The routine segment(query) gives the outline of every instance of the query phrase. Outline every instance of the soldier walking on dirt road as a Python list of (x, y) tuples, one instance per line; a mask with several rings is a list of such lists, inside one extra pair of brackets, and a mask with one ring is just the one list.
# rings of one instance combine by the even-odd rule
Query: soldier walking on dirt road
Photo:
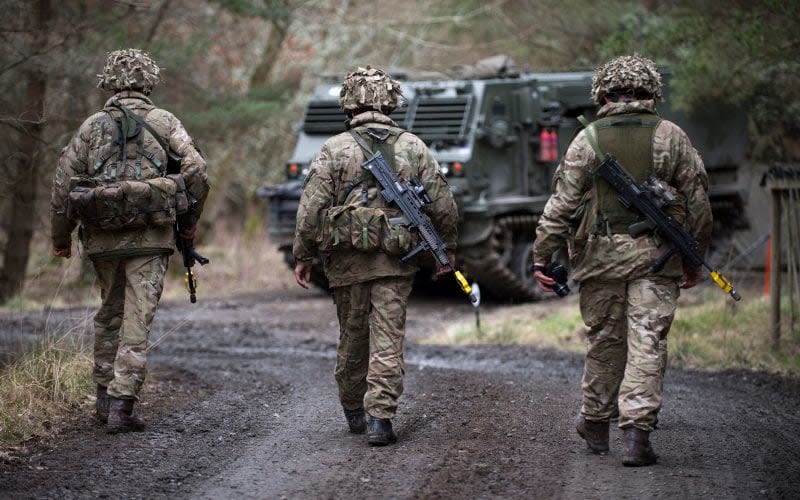
[[(311, 165), (300, 201), (293, 252), (296, 261), (295, 276), (300, 287), (308, 288), (314, 258), (319, 256), (333, 293), (340, 327), (340, 335), (335, 373), (340, 399), (350, 431), (356, 433), (367, 432), (369, 445), (384, 445), (397, 441), (391, 424), (403, 389), (403, 346), (407, 301), (418, 266), (411, 261), (402, 264), (399, 258), (417, 245), (417, 236), (404, 225), (388, 222), (402, 215), (398, 208), (384, 200), (372, 175), (360, 166), (374, 153), (381, 152), (403, 183), (418, 177), (432, 201), (423, 208), (446, 244), (451, 262), (456, 243), (457, 212), (453, 197), (436, 161), (422, 140), (399, 127), (388, 115), (400, 105), (401, 94), (400, 85), (382, 70), (367, 66), (350, 73), (345, 77), (340, 94), (340, 104), (348, 118), (350, 130), (328, 139)], [(439, 273), (449, 272), (440, 268)]]
[(662, 384), (667, 361), (667, 337), (677, 305), (680, 288), (692, 288), (702, 275), (675, 254), (659, 272), (651, 272), (650, 265), (665, 252), (663, 241), (652, 232), (637, 238), (628, 235), (629, 226), (642, 220), (639, 214), (622, 206), (613, 187), (593, 173), (607, 152), (613, 155), (638, 184), (654, 175), (674, 199), (664, 210), (685, 226), (698, 243), (701, 256), (709, 244), (712, 219), (707, 191), (707, 175), (702, 161), (682, 129), (657, 115), (655, 104), (662, 96), (661, 76), (653, 62), (638, 55), (618, 57), (599, 68), (593, 76), (592, 97), (600, 107), (597, 119), (574, 138), (555, 174), (555, 187), (538, 225), (533, 253), (535, 276), (542, 288), (552, 292), (555, 281), (545, 273), (554, 253), (568, 244), (573, 278), (580, 283), (580, 310), (588, 330), (588, 346), (582, 383), (582, 404), (576, 429), (591, 451), (602, 455), (609, 451), (609, 419), (619, 409), (619, 426), (624, 432), (623, 464), (631, 467), (655, 464), (657, 457), (650, 444), (649, 435), (655, 428), (662, 401)]
[(114, 93), (102, 109), (85, 120), (60, 156), (53, 181), (51, 199), (51, 223), (53, 252), (57, 257), (71, 257), (71, 234), (79, 223), (78, 236), (96, 271), (102, 303), (94, 318), (94, 379), (97, 385), (96, 417), (111, 432), (143, 431), (144, 424), (133, 410), (146, 373), (146, 352), (151, 324), (162, 292), (169, 256), (174, 250), (176, 220), (183, 238), (191, 241), (209, 189), (205, 163), (180, 121), (168, 111), (156, 107), (148, 96), (160, 80), (160, 69), (146, 52), (134, 48), (110, 52), (97, 86)]

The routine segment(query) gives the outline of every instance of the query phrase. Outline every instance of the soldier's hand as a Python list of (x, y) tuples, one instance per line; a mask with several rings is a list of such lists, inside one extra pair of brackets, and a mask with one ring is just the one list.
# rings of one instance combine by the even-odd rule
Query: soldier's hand
[(294, 272), (297, 283), (303, 288), (308, 289), (310, 284), (311, 271), (312, 267), (310, 262), (304, 262), (300, 261), (296, 264)]
[(191, 226), (181, 228), (180, 233), (180, 237), (186, 240), (194, 240), (197, 228), (196, 224), (189, 225)]
[(544, 270), (546, 269), (546, 265), (539, 263), (535, 263), (533, 266), (534, 272), (534, 276), (538, 283), (541, 289), (550, 292), (554, 292), (553, 287), (556, 283), (554, 279), (544, 274)]
[(684, 268), (684, 273), (682, 282), (679, 286), (684, 289), (688, 289), (693, 287), (697, 285), (701, 280), (702, 276), (701, 269), (697, 268)]
[(53, 253), (55, 257), (70, 258), (71, 256), (71, 245), (67, 245), (69, 246), (61, 247), (53, 247)]
[(437, 279), (440, 277), (450, 273), (456, 268), (456, 261), (455, 254), (451, 252), (447, 252), (447, 256), (451, 266), (444, 266), (438, 265), (435, 271), (434, 278)]

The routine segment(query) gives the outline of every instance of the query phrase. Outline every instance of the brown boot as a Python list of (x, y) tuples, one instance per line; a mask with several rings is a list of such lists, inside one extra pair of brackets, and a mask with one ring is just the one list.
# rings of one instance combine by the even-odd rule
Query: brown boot
[(110, 398), (107, 392), (107, 387), (97, 384), (96, 389), (96, 409), (95, 414), (97, 421), (103, 424), (107, 423), (109, 412)]
[(145, 427), (144, 422), (135, 415), (133, 410), (134, 400), (130, 399), (119, 399), (111, 397), (110, 400), (109, 411), (107, 423), (107, 433), (135, 432), (143, 431)]
[(649, 441), (649, 432), (633, 427), (624, 429), (624, 442), (623, 465), (635, 467), (651, 465), (656, 463), (658, 457), (654, 452)]
[(579, 415), (576, 420), (576, 429), (581, 438), (585, 440), (589, 449), (593, 453), (603, 455), (607, 454), (609, 450), (609, 421), (594, 421), (586, 420), (583, 415)]

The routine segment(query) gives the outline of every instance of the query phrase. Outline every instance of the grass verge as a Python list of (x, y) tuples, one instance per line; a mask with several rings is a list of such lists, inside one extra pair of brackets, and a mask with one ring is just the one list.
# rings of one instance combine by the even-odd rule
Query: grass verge
[(51, 434), (66, 416), (72, 414), (75, 408), (85, 402), (95, 387), (91, 377), (92, 361), (81, 342), (72, 335), (66, 334), (59, 336), (47, 335), (37, 342), (36, 346), (2, 369), (0, 373), (0, 447), (12, 446), (36, 437), (42, 437)]
[[(800, 317), (793, 318), (788, 296), (782, 303), (782, 332), (780, 349), (773, 349), (769, 330), (770, 320), (770, 302), (755, 292), (749, 293), (741, 303), (734, 302), (713, 287), (682, 295), (669, 336), (669, 366), (714, 370), (739, 369), (762, 371), (800, 378)], [(445, 344), (517, 344), (581, 353), (585, 352), (586, 330), (580, 317), (576, 297), (571, 296), (564, 300), (553, 300), (531, 305), (504, 307), (486, 313), (480, 332), (471, 321), (463, 321), (451, 326), (441, 334), (430, 338), (427, 342)], [(798, 309), (795, 304), (795, 316)]]

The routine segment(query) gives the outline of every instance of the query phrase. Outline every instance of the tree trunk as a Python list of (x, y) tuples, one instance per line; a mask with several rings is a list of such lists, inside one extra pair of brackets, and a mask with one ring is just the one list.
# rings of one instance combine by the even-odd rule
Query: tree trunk
[(282, 46), (288, 33), (288, 22), (272, 21), (267, 41), (259, 63), (252, 75), (250, 81), (250, 88), (253, 89), (268, 87), (270, 74), (278, 58)]
[[(33, 232), (36, 197), (40, 171), (37, 154), (41, 146), (44, 114), (44, 102), (46, 90), (46, 79), (44, 73), (34, 68), (27, 72), (25, 105), (26, 111), (23, 115), (22, 126), (24, 130), (20, 143), (20, 149), (15, 170), (15, 177), (10, 184), (12, 204), (7, 222), (8, 239), (3, 260), (3, 268), (0, 272), (0, 303), (6, 302), (10, 298), (19, 293), (24, 285), (31, 241)], [(33, 52), (46, 44), (46, 27), (51, 15), (50, 0), (37, 0), (33, 5), (31, 37)]]

